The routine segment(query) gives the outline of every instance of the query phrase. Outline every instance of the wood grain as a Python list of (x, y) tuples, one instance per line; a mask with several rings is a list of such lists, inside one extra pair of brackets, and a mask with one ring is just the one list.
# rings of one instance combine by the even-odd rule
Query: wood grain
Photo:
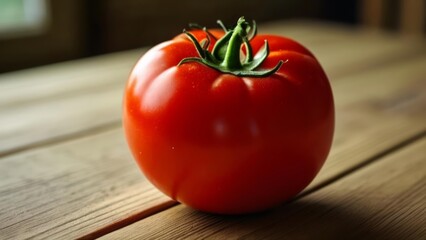
[(426, 57), (420, 57), (404, 62), (391, 64), (384, 67), (343, 78), (332, 83), (336, 107), (336, 122), (335, 137), (331, 153), (321, 172), (308, 189), (340, 174), (343, 169), (349, 169), (381, 153), (403, 141), (426, 131), (426, 97), (424, 93), (426, 89), (426, 80), (424, 76), (426, 72)]
[(0, 161), (0, 221), (0, 239), (18, 238), (22, 239), (30, 237), (42, 239), (51, 238), (73, 238), (89, 233), (94, 230), (131, 217), (135, 214), (155, 208), (162, 203), (165, 208), (170, 200), (151, 187), (139, 172), (136, 164), (132, 161), (124, 141), (121, 130), (114, 130), (93, 135), (73, 141), (49, 147), (16, 154)]
[[(123, 80), (136, 53), (130, 52), (104, 58), (92, 59), (14, 73), (8, 76), (4, 83), (0, 81), (0, 90), (8, 96), (0, 95), (0, 155), (6, 152), (0, 160), (0, 239), (33, 237), (37, 239), (54, 238), (72, 238), (84, 236), (98, 236), (143, 218), (174, 204), (151, 186), (142, 176), (128, 153), (120, 125), (120, 109)], [(339, 28), (333, 33), (333, 28), (324, 27), (324, 33), (336, 38), (335, 44), (326, 43), (319, 27), (306, 25), (307, 29), (316, 29), (311, 36), (304, 30), (295, 34), (305, 35), (304, 41), (315, 50), (327, 70), (338, 77), (331, 79), (336, 100), (337, 121), (336, 136), (332, 153), (323, 170), (310, 188), (314, 189), (335, 178), (345, 174), (401, 143), (416, 136), (425, 130), (425, 92), (426, 57), (416, 43), (407, 46), (404, 41), (390, 40), (385, 36), (367, 37), (375, 35), (358, 33), (354, 35)], [(40, 86), (34, 86), (36, 93), (32, 96), (30, 76), (40, 80)], [(411, 53), (401, 62), (398, 57), (390, 62), (388, 56), (398, 56)], [(349, 68), (357, 63), (364, 64), (361, 72), (358, 67)], [(31, 146), (15, 152), (9, 151), (23, 146)], [(340, 41), (348, 41), (354, 48), (349, 48)], [(47, 140), (49, 144), (30, 145)], [(410, 52), (408, 48), (417, 49), (416, 53)], [(361, 49), (376, 49), (367, 52)]]
[(82, 92), (87, 92), (99, 87), (117, 84), (124, 85), (127, 76), (130, 72), (131, 68), (136, 62), (138, 58), (147, 50), (145, 49), (139, 49), (128, 51), (62, 63), (61, 63), (30, 69), (0, 75), (1, 82), (0, 87), (1, 94), (0, 97), (0, 107), (19, 106), (40, 101), (48, 101), (54, 98), (59, 98)]
[[(0, 160), (0, 208), (8, 210), (1, 212), (1, 225), (0, 236), (4, 238), (23, 237), (46, 238), (78, 237), (88, 235), (92, 236), (94, 232), (127, 219), (136, 220), (133, 216), (170, 201), (143, 179), (129, 155), (121, 129), (113, 129), (107, 132), (93, 133), (88, 137), (28, 151), (6, 157)], [(314, 188), (358, 166), (378, 154), (425, 130), (424, 113), (425, 100), (423, 96), (426, 56), (420, 58), (388, 66), (342, 79), (333, 84), (336, 100), (337, 124), (335, 145), (323, 170), (310, 188)], [(368, 85), (369, 89), (361, 90), (364, 84)], [(359, 94), (352, 93), (352, 89)]]
[(105, 236), (100, 239), (275, 239), (422, 239), (426, 234), (426, 210), (425, 206), (426, 196), (426, 157), (423, 153), (426, 148), (426, 137), (422, 139), (344, 178), (303, 198), (268, 212), (253, 215), (229, 217), (202, 213), (181, 205), (174, 207)]
[[(414, 55), (425, 53), (426, 47), (422, 40), (415, 40), (398, 35), (375, 30), (333, 23), (311, 22), (296, 21), (289, 24), (287, 23), (286, 28), (280, 28), (285, 22), (275, 22), (262, 26), (260, 32), (273, 33), (278, 35), (285, 36), (295, 39), (310, 49), (319, 60), (332, 81), (345, 75), (374, 68), (379, 66), (413, 57)], [(349, 60), (352, 64), (347, 64)]]
[(0, 75), (0, 135), (0, 156), (11, 153), (19, 149), (31, 147), (37, 143), (78, 133), (103, 126), (118, 125), (120, 120), (121, 97), (127, 76), (138, 57), (144, 50), (138, 50), (71, 62), (6, 74)]

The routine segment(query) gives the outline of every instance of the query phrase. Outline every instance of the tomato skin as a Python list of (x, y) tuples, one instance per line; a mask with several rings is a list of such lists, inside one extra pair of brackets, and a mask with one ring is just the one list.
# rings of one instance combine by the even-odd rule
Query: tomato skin
[[(261, 211), (278, 205), (299, 193), (312, 181), (322, 166), (330, 150), (334, 128), (334, 106), (331, 88), (327, 77), (319, 63), (307, 49), (291, 39), (269, 35), (258, 35), (251, 42), (254, 52), (258, 51), (267, 39), (271, 52), (260, 68), (272, 68), (281, 60), (286, 61), (276, 73), (262, 78), (236, 76), (222, 73), (199, 63), (187, 63), (177, 66), (183, 58), (196, 57), (197, 53), (192, 43), (182, 36), (156, 46), (146, 53), (138, 62), (130, 75), (125, 92), (123, 108), (123, 124), (128, 144), (138, 164), (147, 178), (160, 190), (170, 197), (191, 207), (208, 212), (226, 214), (237, 214)], [(204, 36), (199, 32), (194, 32), (197, 38)]]

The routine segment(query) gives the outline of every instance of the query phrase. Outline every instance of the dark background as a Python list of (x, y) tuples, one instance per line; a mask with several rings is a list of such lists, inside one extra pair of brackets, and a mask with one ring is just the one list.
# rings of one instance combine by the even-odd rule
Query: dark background
[(276, 20), (305, 19), (340, 22), (347, 24), (359, 24), (360, 8), (360, 1), (354, 0), (220, 0), (213, 1), (183, 0), (178, 1), (168, 0), (87, 0), (49, 0), (50, 22), (45, 31), (36, 35), (17, 37), (0, 38), (0, 72), (16, 70), (61, 61), (86, 57), (140, 47), (155, 44), (168, 39), (180, 33), (189, 22), (196, 22), (207, 27), (216, 27), (215, 20), (220, 19), (231, 25), (241, 16), (261, 22)]

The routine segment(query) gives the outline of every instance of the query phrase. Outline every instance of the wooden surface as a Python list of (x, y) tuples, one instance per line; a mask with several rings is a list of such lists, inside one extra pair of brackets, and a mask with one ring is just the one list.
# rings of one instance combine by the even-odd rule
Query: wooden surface
[(141, 49), (0, 75), (0, 239), (56, 239), (105, 237), (110, 239), (147, 238), (243, 238), (338, 239), (348, 236), (354, 239), (372, 238), (395, 239), (418, 239), (426, 235), (425, 202), (426, 148), (425, 143), (426, 121), (426, 51), (424, 43), (392, 35), (324, 23), (302, 22), (276, 22), (259, 26), (263, 31), (290, 36), (298, 40), (314, 52), (330, 77), (336, 104), (336, 132), (332, 150), (324, 167), (312, 184), (292, 202), (265, 213), (240, 217), (227, 217), (204, 214), (175, 203), (155, 189), (146, 181), (129, 154), (121, 128), (121, 101), (124, 84), (131, 67), (145, 50)]

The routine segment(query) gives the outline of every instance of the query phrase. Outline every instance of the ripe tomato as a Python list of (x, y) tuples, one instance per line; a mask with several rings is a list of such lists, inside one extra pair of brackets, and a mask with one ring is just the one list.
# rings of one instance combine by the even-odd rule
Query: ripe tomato
[(311, 182), (322, 166), (330, 149), (334, 128), (334, 105), (329, 81), (318, 61), (306, 48), (291, 39), (270, 35), (255, 35), (255, 29), (241, 17), (234, 29), (214, 30), (194, 30), (178, 36), (172, 40), (159, 44), (147, 52), (135, 66), (129, 78), (124, 97), (123, 122), (128, 143), (135, 159), (147, 178), (159, 189), (172, 198), (196, 209), (213, 213), (236, 214), (260, 211), (276, 206), (294, 196), (302, 190)]

